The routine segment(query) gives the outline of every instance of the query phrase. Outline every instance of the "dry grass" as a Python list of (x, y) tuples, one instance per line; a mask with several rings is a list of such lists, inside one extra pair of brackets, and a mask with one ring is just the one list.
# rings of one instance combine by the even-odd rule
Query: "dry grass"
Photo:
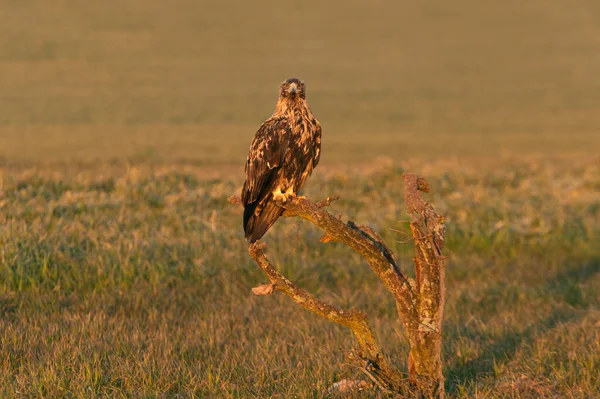
[[(135, 0), (98, 2), (26, 0), (3, 3), (0, 26), (0, 397), (320, 397), (331, 382), (359, 375), (343, 366), (345, 352), (355, 345), (349, 333), (293, 306), (283, 297), (253, 298), (249, 288), (266, 281), (247, 255), (241, 231), (240, 210), (227, 204), (225, 199), (240, 188), (245, 154), (255, 129), (271, 112), (278, 82), (294, 74), (306, 80), (310, 104), (324, 126), (322, 162), (305, 189), (308, 196), (342, 195), (332, 209), (376, 229), (398, 254), (405, 270), (410, 270), (411, 245), (391, 229), (405, 228), (400, 175), (404, 169), (423, 175), (432, 185), (431, 202), (448, 217), (448, 291), (444, 347), (448, 393), (456, 397), (598, 397), (600, 358), (600, 161), (595, 149), (600, 146), (600, 84), (600, 31), (594, 19), (600, 10), (594, 2), (542, 0), (483, 3), (474, 0), (421, 2), (254, 2), (231, 4), (177, 0), (170, 3)], [(340, 306), (358, 306), (368, 314), (391, 359), (402, 368), (408, 351), (391, 299), (357, 256), (338, 244), (318, 244), (319, 232), (295, 220), (282, 220), (267, 237), (270, 258), (286, 276)]]
[[(168, 168), (130, 169), (125, 174), (43, 178), (28, 170), (4, 178), (0, 225), (2, 248), (0, 341), (6, 356), (2, 363), (1, 394), (55, 397), (135, 396), (260, 397), (316, 397), (334, 380), (357, 374), (340, 366), (345, 352), (354, 345), (349, 333), (294, 307), (283, 297), (253, 298), (249, 288), (265, 280), (247, 255), (240, 228), (240, 210), (226, 203), (227, 196), (239, 188), (240, 180), (216, 179), (204, 181), (201, 170)], [(600, 163), (596, 157), (582, 160), (501, 162), (486, 170), (457, 161), (422, 165), (422, 171), (431, 179), (434, 205), (448, 216), (448, 296), (445, 329), (445, 360), (449, 391), (458, 396), (590, 396), (599, 385), (600, 253), (596, 244), (600, 238)], [(283, 220), (267, 237), (271, 256), (280, 270), (303, 286), (342, 306), (355, 305), (367, 311), (391, 358), (402, 366), (408, 350), (391, 299), (358, 257), (339, 244), (319, 244), (317, 230), (293, 220)], [(400, 255), (405, 269), (410, 270), (410, 244), (398, 243), (405, 238), (389, 229), (403, 228), (404, 213), (399, 182), (403, 165), (390, 165), (353, 177), (337, 172), (311, 181), (306, 194), (318, 197), (332, 192), (343, 197), (332, 209), (375, 227)]]

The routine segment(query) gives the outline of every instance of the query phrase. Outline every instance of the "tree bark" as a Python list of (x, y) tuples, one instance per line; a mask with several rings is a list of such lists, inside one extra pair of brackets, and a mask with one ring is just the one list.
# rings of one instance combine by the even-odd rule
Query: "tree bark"
[(444, 379), (442, 371), (441, 351), (442, 345), (442, 324), (445, 296), (445, 258), (442, 254), (445, 233), (444, 218), (438, 215), (430, 204), (424, 201), (420, 193), (429, 191), (425, 180), (411, 174), (404, 174), (405, 202), (412, 219), (410, 226), (414, 241), (415, 253), (414, 261), (416, 274), (417, 293), (415, 297), (417, 309), (416, 314), (417, 328), (408, 330), (410, 345), (408, 368), (412, 383), (418, 387), (420, 391), (430, 396), (444, 397)]
[[(428, 191), (425, 180), (412, 174), (403, 174), (406, 204), (412, 219), (410, 225), (415, 245), (415, 262), (416, 280), (409, 278), (399, 269), (393, 253), (370, 227), (357, 225), (350, 221), (345, 223), (325, 210), (336, 198), (330, 197), (316, 204), (303, 197), (292, 197), (284, 203), (277, 204), (285, 209), (283, 216), (307, 219), (323, 231), (322, 242), (342, 242), (359, 253), (392, 294), (395, 300), (399, 316), (408, 334), (410, 347), (408, 366), (409, 380), (413, 390), (426, 397), (444, 397), (444, 378), (442, 372), (441, 350), (442, 344), (441, 336), (445, 289), (444, 281), (445, 259), (442, 255), (444, 240), (444, 219), (435, 213), (433, 207), (423, 200), (420, 193)], [(283, 292), (301, 306), (352, 330), (357, 338), (360, 350), (350, 356), (378, 387), (384, 390), (402, 392), (406, 389), (405, 378), (386, 361), (375, 339), (364, 313), (356, 309), (345, 310), (339, 309), (316, 298), (277, 272), (270, 263), (264, 252), (265, 245), (257, 242), (249, 246), (249, 253), (270, 280), (270, 284), (252, 289), (258, 295), (269, 295), (275, 290)], [(241, 203), (239, 196), (232, 196), (229, 200), (233, 203)]]

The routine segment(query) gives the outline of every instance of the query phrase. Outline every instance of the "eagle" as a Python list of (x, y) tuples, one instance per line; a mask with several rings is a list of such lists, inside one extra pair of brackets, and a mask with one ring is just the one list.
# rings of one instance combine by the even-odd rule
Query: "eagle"
[(245, 168), (245, 180), (242, 190), (241, 197), (244, 208), (243, 223), (246, 239), (251, 243), (260, 239), (281, 215), (285, 210), (274, 202), (279, 201), (285, 203), (290, 197), (296, 195), (319, 162), (321, 150), (321, 126), (311, 111), (306, 100), (305, 84), (301, 79), (291, 78), (281, 83), (275, 110), (270, 118), (264, 122), (255, 135), (250, 147)]

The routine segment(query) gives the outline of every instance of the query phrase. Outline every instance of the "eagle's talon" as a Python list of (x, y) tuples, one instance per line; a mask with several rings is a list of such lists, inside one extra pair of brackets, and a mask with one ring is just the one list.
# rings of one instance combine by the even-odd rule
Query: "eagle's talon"
[(273, 201), (276, 203), (281, 203), (285, 204), (287, 202), (287, 198), (285, 194), (280, 192), (278, 193), (274, 193), (273, 196)]

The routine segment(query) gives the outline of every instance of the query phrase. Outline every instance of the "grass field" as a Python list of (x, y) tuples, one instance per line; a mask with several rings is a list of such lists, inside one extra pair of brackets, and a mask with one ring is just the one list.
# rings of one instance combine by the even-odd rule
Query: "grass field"
[[(334, 381), (361, 375), (344, 364), (345, 354), (356, 344), (349, 332), (302, 310), (282, 296), (253, 297), (250, 288), (267, 281), (248, 256), (241, 226), (241, 210), (227, 203), (226, 198), (241, 188), (246, 151), (257, 126), (271, 114), (279, 81), (294, 75), (306, 80), (309, 103), (323, 125), (323, 157), (303, 193), (317, 200), (333, 193), (342, 197), (330, 210), (378, 231), (399, 257), (402, 269), (411, 274), (412, 244), (392, 229), (406, 230), (401, 173), (408, 170), (426, 177), (432, 187), (427, 199), (446, 217), (448, 266), (444, 340), (446, 388), (451, 397), (600, 397), (600, 102), (600, 7), (590, 1), (460, 2), (303, 2), (298, 4), (128, 0), (100, 2), (26, 0), (0, 3), (0, 397), (319, 398)], [(280, 220), (265, 238), (270, 258), (287, 277), (334, 304), (365, 310), (391, 361), (404, 370), (408, 347), (391, 297), (359, 257), (339, 244), (320, 244), (318, 230), (296, 220)]]

